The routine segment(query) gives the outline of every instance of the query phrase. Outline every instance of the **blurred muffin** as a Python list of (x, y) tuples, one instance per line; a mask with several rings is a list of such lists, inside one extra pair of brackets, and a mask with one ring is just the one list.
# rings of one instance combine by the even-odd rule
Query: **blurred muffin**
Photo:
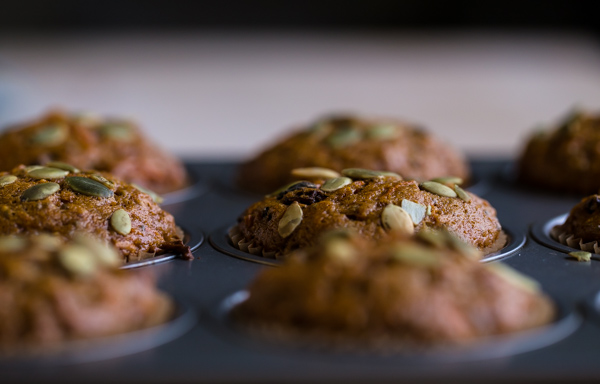
[(77, 232), (86, 232), (116, 247), (126, 262), (148, 258), (167, 251), (179, 253), (188, 258), (192, 258), (189, 247), (184, 245), (181, 230), (177, 228), (173, 216), (161, 209), (150, 194), (120, 180), (109, 174), (92, 171), (81, 171), (66, 164), (54, 164), (55, 167), (32, 166), (26, 167), (22, 165), (9, 172), (0, 172), (0, 235), (51, 233), (66, 240), (71, 238)]
[(297, 249), (314, 245), (320, 234), (329, 230), (343, 228), (352, 229), (362, 236), (378, 240), (385, 238), (391, 232), (413, 233), (428, 228), (445, 228), (466, 242), (476, 247), (486, 254), (497, 251), (505, 245), (506, 237), (503, 233), (494, 208), (486, 201), (464, 190), (457, 184), (460, 180), (454, 178), (420, 183), (413, 180), (408, 181), (393, 173), (352, 168), (343, 170), (341, 175), (335, 178), (335, 171), (320, 168), (295, 170), (294, 174), (305, 176), (315, 181), (299, 181), (283, 187), (247, 208), (238, 219), (238, 223), (228, 232), (232, 243), (241, 250), (266, 257), (281, 258)]
[(491, 336), (505, 334), (536, 327), (552, 321), (555, 316), (554, 304), (540, 291), (537, 283), (500, 263), (484, 264), (473, 257), (474, 250), (445, 232), (429, 231), (426, 236), (420, 234), (410, 239), (389, 238), (374, 242), (363, 237), (337, 233), (326, 235), (319, 245), (297, 252), (280, 268), (264, 269), (250, 285), (248, 298), (232, 309), (232, 317), (237, 323), (245, 326), (265, 337), (302, 343), (316, 343), (331, 347), (357, 347), (362, 351), (365, 346), (399, 349), (423, 346), (458, 345)]
[(266, 193), (294, 180), (290, 173), (291, 169), (307, 167), (320, 167), (329, 168), (339, 172), (343, 169), (355, 167), (396, 172), (408, 179), (425, 180), (436, 177), (457, 176), (467, 181), (469, 177), (469, 167), (463, 155), (420, 128), (394, 120), (371, 120), (339, 116), (320, 120), (309, 127), (303, 128), (276, 142), (255, 157), (240, 166), (238, 174), (238, 185), (245, 190)]
[(562, 225), (556, 226), (550, 232), (551, 236), (556, 240), (565, 245), (585, 251), (596, 253), (600, 253), (600, 247), (598, 243), (600, 240), (600, 195), (596, 194), (584, 198), (576, 205), (571, 210), (566, 220)]
[(125, 271), (117, 269), (122, 261), (119, 253), (107, 244), (85, 234), (73, 235), (73, 241), (65, 242), (62, 237), (43, 234), (24, 236), (0, 236), (0, 353), (7, 354), (58, 347), (69, 341), (95, 338), (123, 333), (159, 324), (169, 319), (173, 312), (173, 303), (164, 294), (156, 290), (154, 277), (146, 271)]
[(586, 194), (597, 193), (600, 188), (600, 115), (577, 111), (572, 113), (555, 128), (539, 131), (530, 137), (520, 158), (518, 166), (518, 180), (523, 183), (548, 190), (570, 192)]
[(36, 121), (9, 128), (0, 135), (0, 171), (7, 171), (21, 164), (30, 165), (59, 161), (68, 163), (82, 169), (93, 169), (109, 172), (126, 181), (138, 184), (159, 193), (171, 192), (185, 187), (188, 183), (187, 173), (181, 162), (149, 141), (134, 123), (120, 119), (105, 119), (84, 115), (72, 115), (59, 111), (51, 111)]

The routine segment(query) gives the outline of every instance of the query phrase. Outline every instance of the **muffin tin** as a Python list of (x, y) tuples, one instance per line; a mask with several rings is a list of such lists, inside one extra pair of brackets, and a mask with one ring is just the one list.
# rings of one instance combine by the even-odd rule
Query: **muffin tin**
[[(258, 198), (236, 190), (232, 183), (237, 162), (188, 162), (188, 168), (201, 177), (203, 192), (191, 198), (163, 206), (175, 215), (177, 223), (193, 234), (210, 234), (211, 242), (206, 241), (194, 252), (195, 261), (177, 259), (143, 267), (160, 270), (159, 286), (178, 301), (185, 302), (190, 311), (197, 314), (197, 322), (192, 326), (177, 326), (179, 337), (124, 356), (109, 354), (82, 362), (58, 356), (53, 360), (32, 359), (18, 362), (0, 358), (1, 381), (42, 383), (55, 381), (106, 382), (238, 382), (242, 383), (291, 382), (476, 382), (484, 380), (500, 382), (537, 380), (564, 382), (569, 380), (590, 381), (600, 380), (600, 369), (596, 368), (600, 341), (600, 264), (597, 259), (587, 263), (570, 260), (564, 250), (552, 246), (543, 240), (548, 223), (569, 211), (583, 196), (562, 195), (522, 188), (505, 174), (512, 161), (499, 159), (471, 161), (476, 175), (486, 187), (479, 193), (497, 209), (499, 219), (511, 236), (512, 253), (503, 255), (502, 261), (539, 281), (544, 289), (558, 304), (561, 315), (552, 325), (526, 333), (485, 340), (466, 351), (452, 348), (431, 353), (348, 353), (278, 345), (252, 337), (232, 325), (227, 316), (228, 307), (243, 296), (243, 291), (259, 271), (270, 266), (230, 256), (218, 249), (218, 239), (226, 240), (226, 229), (248, 205)], [(130, 342), (135, 346), (145, 343), (143, 339)]]

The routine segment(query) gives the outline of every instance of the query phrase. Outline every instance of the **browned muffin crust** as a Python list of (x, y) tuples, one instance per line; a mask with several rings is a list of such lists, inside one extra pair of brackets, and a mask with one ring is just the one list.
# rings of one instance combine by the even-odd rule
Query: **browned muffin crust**
[(556, 312), (551, 301), (539, 291), (538, 284), (499, 263), (482, 264), (461, 247), (435, 241), (436, 246), (418, 236), (415, 240), (385, 238), (376, 243), (360, 237), (343, 238), (339, 236), (331, 236), (317, 246), (296, 252), (281, 268), (264, 269), (249, 287), (249, 298), (233, 309), (233, 318), (239, 323), (260, 331), (261, 336), (290, 339), (297, 343), (311, 342), (323, 343), (330, 346), (360, 346), (369, 345), (379, 347), (425, 346), (466, 343), (482, 338), (532, 328), (552, 321)]
[(296, 183), (253, 204), (238, 219), (238, 224), (229, 231), (232, 242), (242, 250), (263, 256), (280, 258), (297, 249), (312, 245), (324, 231), (341, 228), (352, 229), (362, 236), (378, 240), (385, 238), (394, 228), (386, 227), (386, 211), (391, 204), (396, 211), (410, 211), (409, 204), (421, 211), (421, 215), (414, 213), (417, 219), (411, 217), (406, 230), (402, 228), (397, 229), (406, 232), (420, 231), (427, 228), (446, 228), (464, 241), (487, 253), (496, 251), (503, 246), (505, 240), (494, 208), (485, 200), (465, 191), (467, 201), (458, 197), (447, 197), (425, 190), (423, 184), (382, 173), (378, 176), (365, 179), (347, 179), (348, 184), (332, 191), (323, 190), (324, 184), (316, 184), (306, 181)]
[(550, 190), (588, 194), (597, 193), (600, 188), (600, 115), (581, 112), (575, 112), (570, 115), (556, 128), (538, 132), (530, 137), (520, 158), (518, 172), (518, 180), (525, 184)]
[(314, 167), (324, 167), (339, 171), (343, 169), (356, 167), (377, 170), (387, 170), (402, 174), (406, 179), (427, 180), (435, 177), (456, 176), (468, 181), (470, 172), (464, 156), (426, 131), (402, 122), (391, 120), (369, 120), (352, 117), (333, 117), (320, 120), (310, 127), (299, 130), (273, 144), (255, 157), (240, 166), (238, 174), (238, 185), (242, 188), (253, 192), (266, 193), (294, 180), (290, 173), (293, 168)]
[(29, 236), (0, 236), (0, 354), (35, 351), (45, 348), (59, 347), (72, 340), (90, 339), (128, 332), (165, 322), (172, 315), (173, 307), (171, 300), (155, 289), (155, 278), (147, 271), (119, 271), (120, 255), (105, 243), (85, 235), (75, 236), (75, 240), (67, 243), (63, 242), (63, 238), (46, 234)]
[(600, 195), (595, 194), (584, 198), (576, 205), (571, 210), (567, 218), (563, 224), (553, 228), (551, 234), (555, 239), (567, 245), (587, 251), (598, 252), (598, 241), (600, 241)]
[[(109, 174), (92, 171), (71, 172), (51, 167), (30, 167), (20, 166), (9, 172), (0, 172), (0, 235), (51, 233), (68, 240), (77, 232), (86, 232), (114, 245), (122, 255), (125, 261), (132, 261), (152, 257), (163, 249), (177, 247), (184, 257), (191, 258), (191, 251), (182, 242), (181, 232), (176, 226), (173, 216), (160, 208), (151, 196)], [(40, 173), (49, 172), (45, 178), (40, 178)], [(52, 187), (47, 191), (39, 191), (39, 188)], [(77, 190), (76, 181), (84, 185)]]
[(160, 193), (175, 191), (188, 185), (188, 177), (185, 168), (181, 162), (145, 138), (140, 128), (131, 122), (120, 119), (103, 119), (82, 115), (71, 115), (61, 111), (52, 111), (33, 122), (9, 128), (0, 135), (0, 171), (7, 171), (21, 164), (29, 165), (46, 163), (52, 161), (66, 162), (82, 169), (94, 169), (109, 172), (122, 179), (131, 183), (136, 183)]

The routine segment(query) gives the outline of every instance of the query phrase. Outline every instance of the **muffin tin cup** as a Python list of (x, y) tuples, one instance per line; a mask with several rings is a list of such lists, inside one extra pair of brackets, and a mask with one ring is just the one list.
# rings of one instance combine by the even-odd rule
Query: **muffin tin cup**
[(208, 314), (217, 327), (219, 333), (232, 343), (240, 344), (248, 349), (274, 349), (279, 356), (288, 353), (295, 358), (300, 357), (321, 359), (325, 356), (328, 360), (341, 359), (343, 363), (362, 364), (389, 364), (400, 365), (429, 364), (433, 362), (451, 362), (474, 361), (505, 357), (546, 347), (566, 338), (577, 330), (582, 322), (582, 317), (572, 308), (557, 299), (553, 299), (557, 309), (557, 316), (552, 323), (532, 329), (502, 335), (486, 337), (466, 345), (437, 347), (416, 349), (412, 346), (402, 348), (378, 347), (364, 348), (359, 344), (347, 345), (338, 345), (332, 342), (319, 342), (311, 343), (311, 339), (297, 335), (280, 339), (276, 337), (264, 337), (264, 333), (254, 331), (234, 321), (231, 317), (231, 311), (248, 297), (248, 291), (240, 290), (226, 297), (212, 307)]
[(68, 365), (106, 360), (142, 352), (170, 342), (190, 331), (197, 321), (197, 316), (190, 306), (178, 300), (175, 300), (175, 310), (172, 318), (164, 323), (154, 326), (121, 334), (82, 340), (69, 341), (55, 347), (44, 349), (33, 348), (10, 355), (0, 355), (0, 368), (4, 366), (9, 367), (21, 366), (26, 367), (40, 365)]
[[(120, 267), (122, 269), (130, 269), (142, 267), (160, 263), (175, 259), (181, 255), (174, 253), (166, 253), (158, 256), (138, 261), (127, 263)], [(190, 247), (192, 252), (196, 250), (204, 241), (204, 234), (200, 231), (190, 231), (186, 228), (182, 228), (184, 232), (184, 244)]]
[[(273, 259), (251, 254), (234, 247), (228, 236), (228, 232), (231, 226), (227, 226), (214, 231), (209, 235), (209, 241), (212, 246), (219, 251), (230, 256), (257, 263), (272, 266), (281, 266), (285, 260), (277, 259)], [(506, 258), (514, 254), (522, 248), (526, 240), (525, 235), (512, 230), (503, 226), (503, 231), (507, 237), (507, 244), (500, 250), (484, 256), (481, 261), (484, 262), (490, 262)]]

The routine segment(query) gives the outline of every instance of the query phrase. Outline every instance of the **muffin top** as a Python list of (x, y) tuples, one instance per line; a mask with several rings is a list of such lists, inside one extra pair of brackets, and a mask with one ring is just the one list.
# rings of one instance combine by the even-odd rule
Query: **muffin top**
[(454, 344), (468, 342), (482, 337), (508, 333), (533, 327), (552, 321), (555, 311), (552, 302), (541, 293), (537, 283), (500, 263), (485, 264), (478, 262), (477, 251), (445, 231), (428, 231), (411, 238), (399, 236), (382, 239), (377, 242), (346, 232), (327, 233), (316, 246), (297, 251), (281, 268), (264, 269), (250, 285), (248, 298), (234, 309), (232, 315), (238, 322), (255, 326), (267, 335), (301, 336), (295, 342), (310, 334), (320, 342), (339, 342), (358, 341), (379, 346), (378, 342), (423, 345)]
[(244, 189), (255, 192), (266, 193), (294, 180), (290, 173), (293, 168), (314, 167), (324, 167), (339, 171), (346, 168), (364, 168), (376, 170), (389, 170), (400, 174), (409, 179), (423, 180), (451, 175), (460, 177), (466, 181), (469, 177), (469, 167), (463, 155), (420, 128), (401, 122), (388, 119), (376, 119), (370, 120), (353, 117), (338, 116), (321, 119), (308, 127), (297, 130), (269, 147), (255, 157), (240, 166), (238, 174), (238, 184)]
[(177, 228), (173, 216), (161, 209), (153, 199), (153, 194), (139, 189), (107, 173), (94, 171), (81, 171), (67, 164), (59, 163), (52, 163), (53, 167), (33, 166), (26, 167), (22, 165), (9, 172), (0, 172), (0, 235), (52, 233), (66, 240), (72, 238), (76, 232), (85, 232), (113, 245), (118, 249), (124, 261), (131, 261), (151, 257), (165, 249), (172, 250), (189, 258), (191, 254), (190, 249), (183, 244), (181, 231)]
[(155, 277), (147, 271), (125, 271), (118, 268), (122, 263), (122, 258), (118, 251), (105, 242), (85, 233), (76, 233), (70, 241), (65, 241), (63, 237), (44, 233), (22, 236), (0, 236), (0, 353), (14, 353), (31, 348), (56, 347), (69, 340), (93, 338), (126, 332), (161, 323), (171, 316), (173, 309), (172, 301), (155, 289)]
[[(238, 219), (238, 224), (229, 231), (232, 242), (241, 249), (268, 257), (283, 257), (296, 249), (314, 245), (320, 234), (331, 229), (348, 228), (365, 237), (376, 239), (382, 239), (392, 232), (412, 233), (428, 228), (446, 228), (464, 241), (487, 253), (495, 252), (504, 245), (506, 238), (502, 233), (495, 209), (486, 201), (460, 188), (456, 182), (461, 181), (455, 178), (419, 183), (413, 180), (404, 180), (398, 175), (388, 172), (359, 169), (347, 169), (342, 171), (342, 175), (321, 182), (301, 181), (283, 187), (247, 208)], [(323, 179), (333, 171), (319, 169), (313, 180)], [(313, 172), (304, 168), (303, 172)]]
[(600, 115), (579, 111), (574, 111), (554, 128), (539, 131), (530, 137), (522, 154), (519, 163), (519, 181), (530, 185), (558, 191), (572, 192), (589, 194), (598, 192), (600, 185)]
[(122, 119), (105, 119), (90, 115), (71, 115), (61, 111), (52, 111), (33, 122), (8, 128), (0, 136), (0, 171), (7, 171), (19, 165), (45, 164), (52, 161), (66, 162), (82, 169), (93, 169), (109, 172), (122, 179), (132, 183), (136, 183), (160, 193), (170, 192), (185, 187), (188, 183), (186, 170), (178, 160), (146, 139), (140, 129), (133, 122)]
[(556, 233), (573, 235), (575, 238), (580, 239), (585, 243), (596, 241), (600, 241), (600, 195), (596, 195), (588, 196), (584, 198), (576, 205), (572, 208), (565, 222), (553, 231)]

